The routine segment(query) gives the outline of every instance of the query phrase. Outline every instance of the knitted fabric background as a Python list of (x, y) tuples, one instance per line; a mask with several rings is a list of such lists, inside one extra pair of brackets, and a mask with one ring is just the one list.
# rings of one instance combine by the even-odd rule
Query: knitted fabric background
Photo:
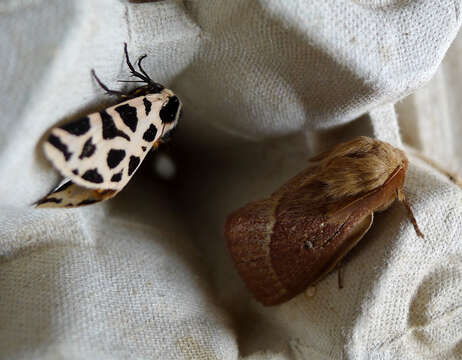
[[(264, 308), (252, 299), (230, 261), (222, 231), (226, 215), (250, 201), (265, 197), (308, 164), (309, 157), (338, 143), (364, 134), (401, 146), (410, 144), (448, 169), (462, 172), (462, 151), (459, 103), (462, 92), (462, 37), (455, 38), (460, 25), (460, 1), (401, 0), (249, 1), (168, 0), (142, 3), (120, 0), (4, 0), (0, 5), (0, 63), (2, 69), (0, 139), (0, 359), (12, 359), (414, 359), (418, 358), (453, 359), (462, 357), (462, 191), (437, 169), (411, 154), (405, 192), (426, 239), (417, 237), (403, 206), (398, 203), (376, 216), (372, 229), (344, 261), (344, 288), (339, 291), (335, 272), (318, 284), (313, 297), (305, 293), (280, 306)], [(107, 203), (76, 209), (34, 209), (32, 204), (56, 185), (61, 178), (44, 157), (42, 146), (45, 134), (52, 126), (115, 103), (90, 77), (92, 67), (109, 88), (130, 88), (116, 79), (129, 79), (122, 51), (126, 41), (131, 58), (147, 53), (144, 66), (151, 78), (175, 91), (184, 102), (184, 115), (171, 144), (148, 158), (123, 192)], [(158, 174), (163, 161), (173, 169), (173, 179)]]

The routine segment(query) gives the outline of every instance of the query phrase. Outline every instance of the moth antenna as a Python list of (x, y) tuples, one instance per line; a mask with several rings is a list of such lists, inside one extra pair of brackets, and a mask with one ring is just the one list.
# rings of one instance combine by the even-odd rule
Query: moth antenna
[(341, 260), (338, 265), (338, 288), (341, 289), (343, 288), (343, 264)]
[(416, 232), (419, 237), (424, 238), (424, 234), (420, 231), (419, 227), (415, 218), (412, 210), (406, 198), (404, 192), (400, 189), (396, 189), (398, 199), (401, 201), (407, 210), (408, 214)]
[(426, 156), (419, 151), (416, 150), (410, 147), (405, 146), (406, 151), (417, 157), (436, 169), (446, 175), (449, 179), (451, 181), (455, 184), (461, 188), (462, 188), (462, 178), (457, 173), (447, 169), (441, 165), (431, 158)]
[(125, 41), (124, 46), (124, 51), (127, 65), (129, 68), (132, 75), (133, 76), (137, 77), (143, 80), (144, 82), (149, 83), (150, 81), (149, 77), (146, 77), (142, 74), (136, 71), (131, 62), (129, 58), (127, 47), (127, 43)]
[(101, 82), (101, 81), (97, 76), (93, 68), (91, 71), (92, 76), (95, 78), (95, 79), (99, 85), (99, 86), (105, 90), (107, 94), (112, 95), (120, 96), (122, 97), (126, 97), (126, 94), (120, 91), (114, 90), (109, 89), (105, 84)]
[(117, 80), (117, 82), (128, 83), (144, 83), (144, 81), (140, 80)]
[(137, 65), (141, 72), (149, 81), (149, 83), (153, 82), (152, 80), (147, 73), (146, 73), (141, 64), (143, 59), (144, 59), (148, 56), (146, 54), (138, 58), (137, 63)]

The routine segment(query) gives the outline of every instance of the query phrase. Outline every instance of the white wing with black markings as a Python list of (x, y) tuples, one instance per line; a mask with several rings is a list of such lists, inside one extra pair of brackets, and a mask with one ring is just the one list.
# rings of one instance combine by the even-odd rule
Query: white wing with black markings
[(44, 145), (45, 155), (66, 180), (52, 192), (37, 203), (37, 207), (69, 207), (85, 205), (112, 197), (126, 185), (144, 159), (149, 149), (157, 144), (161, 137), (176, 127), (181, 111), (182, 105), (177, 96), (167, 89), (163, 89), (160, 93), (139, 96), (72, 122), (52, 129), (48, 139)]

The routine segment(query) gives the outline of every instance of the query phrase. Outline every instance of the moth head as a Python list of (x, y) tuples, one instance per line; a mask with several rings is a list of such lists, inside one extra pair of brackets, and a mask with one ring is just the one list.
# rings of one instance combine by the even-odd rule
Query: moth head
[(181, 101), (178, 96), (175, 95), (171, 90), (164, 88), (161, 93), (165, 96), (165, 100), (160, 111), (159, 115), (163, 124), (164, 124), (165, 128), (164, 134), (176, 127), (180, 118), (182, 114), (182, 110), (183, 106)]
[(147, 90), (147, 94), (152, 94), (161, 93), (165, 88), (164, 86), (151, 80), (147, 83), (146, 88)]
[(158, 94), (162, 93), (165, 89), (163, 85), (156, 83), (151, 80), (144, 85), (136, 88), (129, 92), (127, 97), (130, 98), (152, 94)]
[(396, 156), (396, 157), (398, 160), (403, 169), (406, 171), (408, 167), (408, 160), (405, 154), (402, 150), (395, 148), (394, 148)]

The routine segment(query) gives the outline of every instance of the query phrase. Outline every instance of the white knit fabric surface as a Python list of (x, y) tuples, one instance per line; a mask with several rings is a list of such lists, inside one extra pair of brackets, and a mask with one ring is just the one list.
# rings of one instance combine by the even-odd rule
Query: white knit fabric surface
[[(457, 37), (440, 68), (440, 63), (459, 29), (461, 1), (440, 0), (357, 0), (289, 1), (201, 0), (138, 2), (119, 0), (3, 0), (0, 4), (0, 110), (0, 359), (208, 359), (284, 360), (291, 359), (461, 359), (462, 353), (462, 191), (428, 164), (412, 156), (405, 191), (426, 239), (417, 237), (402, 205), (398, 203), (376, 217), (372, 229), (348, 257), (344, 267), (344, 290), (337, 289), (337, 274), (332, 274), (315, 287), (314, 296), (303, 294), (280, 306), (264, 308), (252, 299), (230, 262), (222, 233), (225, 215), (249, 201), (264, 197), (307, 165), (307, 157), (357, 135), (373, 136), (401, 147), (405, 141), (452, 170), (462, 171), (462, 126), (459, 120), (462, 97), (462, 37)], [(129, 77), (122, 54), (124, 40), (133, 58), (146, 53), (145, 68), (153, 79), (172, 88), (184, 101), (184, 115), (178, 133), (165, 151), (177, 171), (172, 180), (155, 175), (159, 157), (150, 157), (121, 195), (105, 203), (79, 209), (58, 210), (35, 209), (30, 205), (59, 183), (59, 175), (45, 159), (41, 148), (45, 132), (56, 124), (114, 103), (89, 75), (91, 67), (111, 89), (126, 86), (115, 81)]]

